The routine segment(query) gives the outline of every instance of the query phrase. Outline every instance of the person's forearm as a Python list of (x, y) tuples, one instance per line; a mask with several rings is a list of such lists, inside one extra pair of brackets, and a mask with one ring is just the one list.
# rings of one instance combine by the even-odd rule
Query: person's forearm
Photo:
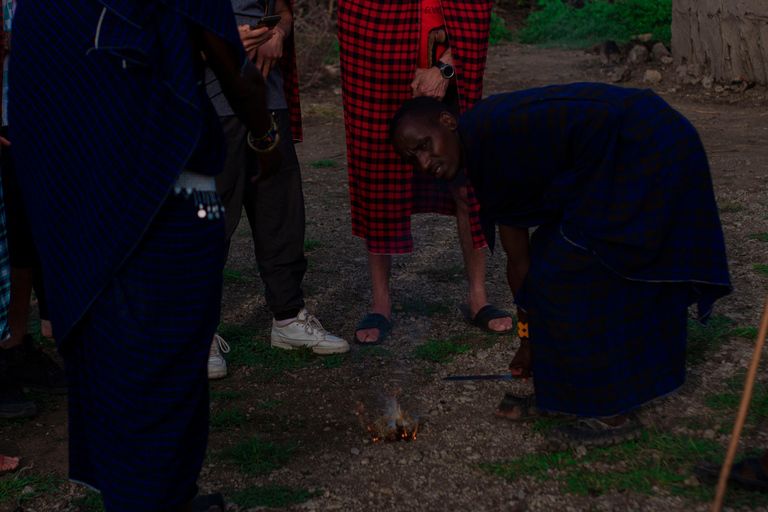
[(290, 36), (293, 29), (293, 18), (289, 3), (285, 0), (277, 0), (275, 4), (275, 15), (280, 15), (281, 19), (275, 29), (281, 33), (284, 39)]
[(438, 60), (443, 63), (453, 65), (452, 53), (450, 48), (448, 48), (441, 56)]
[(236, 47), (232, 44), (207, 31), (203, 30), (200, 43), (207, 64), (213, 71), (220, 83), (222, 91), (235, 114), (254, 136), (260, 136), (266, 133), (272, 125), (272, 120), (266, 105), (267, 95), (266, 84), (262, 75), (252, 62), (247, 61), (244, 69), (241, 75), (242, 62), (239, 62), (239, 55)]

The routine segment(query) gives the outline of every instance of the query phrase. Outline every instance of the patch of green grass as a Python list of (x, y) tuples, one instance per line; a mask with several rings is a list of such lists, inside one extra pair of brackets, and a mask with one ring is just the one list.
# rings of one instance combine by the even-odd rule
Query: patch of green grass
[(733, 330), (729, 333), (729, 337), (741, 337), (751, 339), (753, 340), (757, 338), (758, 332), (758, 328), (738, 328)]
[(306, 252), (310, 252), (324, 246), (324, 244), (322, 241), (314, 239), (306, 239), (304, 242), (304, 251)]
[(343, 354), (334, 354), (325, 356), (322, 360), (322, 364), (323, 368), (327, 369), (331, 369), (338, 368), (342, 366), (346, 358)]
[(742, 211), (746, 210), (746, 207), (737, 203), (730, 203), (725, 205), (717, 207), (720, 213), (733, 213)]
[[(678, 436), (653, 429), (646, 429), (638, 441), (605, 448), (593, 448), (583, 457), (579, 458), (571, 451), (529, 455), (510, 461), (483, 463), (478, 466), (488, 473), (511, 481), (519, 477), (531, 477), (541, 480), (554, 480), (562, 483), (564, 492), (584, 496), (598, 496), (614, 492), (634, 492), (646, 495), (657, 495), (660, 491), (695, 500), (710, 500), (714, 495), (714, 487), (691, 485), (684, 481), (690, 477), (690, 468), (697, 460), (721, 460), (725, 450), (713, 441)], [(727, 501), (731, 506), (742, 506), (766, 502), (764, 495), (730, 489)]]
[(423, 367), (421, 370), (424, 374), (429, 375), (431, 375), (435, 373), (435, 370), (430, 368)]
[(383, 347), (379, 346), (363, 346), (354, 352), (354, 357), (358, 359), (364, 358), (375, 357), (383, 357), (390, 358), (395, 357), (393, 352)]
[[(38, 497), (42, 494), (59, 494), (61, 491), (55, 486), (65, 481), (55, 477), (52, 473), (44, 475), (38, 474), (32, 474), (23, 468), (17, 472), (0, 479), (0, 502), (5, 502), (16, 499), (17, 505)], [(24, 489), (28, 486), (35, 490), (31, 492), (23, 493)]]
[(492, 13), (491, 18), (489, 41), (489, 45), (493, 46), (505, 42), (512, 41), (512, 35), (506, 26), (504, 20), (500, 18), (494, 13)]
[[(730, 417), (736, 412), (739, 406), (744, 385), (746, 373), (744, 370), (740, 370), (736, 375), (726, 379), (726, 391), (722, 393), (708, 393), (705, 397), (705, 404), (715, 410), (724, 412)], [(755, 382), (753, 393), (749, 408), (747, 422), (754, 424), (759, 424), (768, 418), (768, 385), (760, 382)]]
[(278, 400), (273, 400), (267, 400), (259, 404), (258, 403), (258, 407), (268, 409), (270, 410), (279, 408), (286, 404), (285, 403), (285, 402)]
[(223, 273), (223, 277), (224, 283), (249, 283), (253, 281), (253, 279), (249, 277), (243, 275), (242, 271), (236, 270), (232, 270), (224, 267)]
[(753, 264), (753, 268), (758, 271), (758, 273), (764, 274), (768, 275), (768, 265), (764, 264)]
[(722, 316), (711, 316), (706, 326), (693, 319), (688, 319), (687, 330), (687, 347), (686, 356), (688, 364), (698, 364), (704, 362), (707, 354), (719, 347), (727, 340), (736, 322), (730, 318)]
[(413, 316), (432, 316), (436, 314), (450, 314), (451, 310), (450, 305), (450, 301), (446, 300), (438, 301), (430, 301), (420, 297), (412, 297), (400, 303), (400, 311), (405, 314), (409, 314)]
[(246, 237), (251, 236), (251, 232), (250, 229), (246, 229), (241, 229), (236, 232), (236, 235), (240, 237)]
[(225, 326), (219, 327), (219, 333), (229, 344), (231, 349), (226, 358), (227, 362), (234, 367), (243, 366), (248, 366), (260, 369), (257, 373), (259, 379), (268, 381), (279, 377), (283, 372), (296, 370), (320, 361), (309, 349), (292, 350), (272, 349), (268, 343), (269, 335), (269, 330), (260, 331), (249, 327)]
[(228, 431), (233, 429), (246, 423), (247, 419), (241, 408), (234, 408), (232, 409), (227, 409), (214, 412), (210, 418), (210, 430), (214, 432)]
[(0, 428), (8, 428), (11, 430), (18, 430), (24, 428), (25, 425), (31, 421), (30, 418), (21, 418), (19, 419), (15, 419), (11, 420), (5, 419), (0, 419)]
[(582, 9), (577, 9), (559, 0), (539, 0), (538, 5), (542, 8), (531, 13), (526, 22), (527, 26), (521, 31), (521, 42), (537, 44), (545, 46), (561, 46), (569, 48), (583, 48), (608, 39), (613, 40), (620, 44), (629, 41), (634, 35), (652, 33), (655, 38), (669, 44), (671, 39), (672, 0), (626, 0), (614, 2), (588, 1)]
[(551, 427), (558, 425), (562, 425), (567, 426), (572, 422), (567, 422), (563, 420), (555, 418), (538, 417), (533, 419), (532, 423), (530, 425), (530, 432), (537, 433), (546, 436), (550, 431)]
[(76, 498), (72, 501), (72, 505), (76, 506), (80, 512), (102, 512), (106, 511), (106, 507), (100, 493), (87, 488), (85, 497)]
[(244, 509), (252, 508), (260, 506), (273, 507), (284, 507), (290, 505), (303, 503), (315, 496), (321, 494), (321, 491), (316, 491), (312, 493), (303, 488), (295, 489), (290, 487), (269, 485), (260, 487), (249, 487), (241, 491), (230, 495), (230, 499)]
[(465, 278), (465, 272), (463, 266), (453, 266), (446, 268), (431, 268), (414, 272), (417, 274), (426, 276), (433, 281), (447, 283), (445, 282), (455, 283), (462, 282)]
[(213, 390), (210, 393), (210, 401), (215, 403), (222, 407), (226, 407), (227, 404), (232, 400), (241, 398), (246, 395), (243, 393), (227, 389), (225, 390), (219, 390), (221, 391)]
[(310, 166), (314, 168), (326, 168), (335, 167), (338, 165), (336, 161), (329, 159), (325, 159), (321, 160), (310, 163)]
[(472, 349), (472, 345), (463, 343), (465, 336), (455, 336), (448, 339), (442, 340), (431, 340), (417, 347), (413, 353), (414, 357), (440, 363), (453, 361), (452, 356), (467, 352)]
[(292, 453), (296, 447), (293, 440), (283, 447), (270, 441), (260, 441), (257, 436), (248, 439), (244, 439), (237, 444), (221, 452), (219, 458), (226, 463), (234, 463), (238, 465), (239, 471), (250, 476), (266, 475), (290, 459)]

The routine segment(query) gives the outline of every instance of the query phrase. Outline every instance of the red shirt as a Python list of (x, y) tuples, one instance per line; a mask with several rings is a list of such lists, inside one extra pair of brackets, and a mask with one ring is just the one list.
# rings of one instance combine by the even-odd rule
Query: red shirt
[[(442, 6), (440, 0), (421, 0), (421, 12), (420, 35), (418, 66), (421, 68), (429, 68), (428, 47), (428, 37), (431, 30), (441, 28), (445, 29), (445, 20), (442, 11)], [(436, 45), (436, 50), (432, 63), (436, 62), (449, 47), (447, 40), (446, 43)]]

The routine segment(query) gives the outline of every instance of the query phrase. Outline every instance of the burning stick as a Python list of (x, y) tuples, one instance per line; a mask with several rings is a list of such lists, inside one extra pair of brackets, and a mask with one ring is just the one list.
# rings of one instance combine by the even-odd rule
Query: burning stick
[(366, 419), (364, 407), (361, 403), (357, 409), (356, 414), (361, 423), (362, 428), (369, 433), (374, 441), (384, 440), (386, 441), (409, 440), (415, 439), (418, 428), (418, 418), (414, 419), (406, 412), (402, 412), (401, 408), (397, 401), (397, 395), (400, 390), (398, 389), (391, 396), (386, 398), (386, 407), (385, 414), (370, 425)]

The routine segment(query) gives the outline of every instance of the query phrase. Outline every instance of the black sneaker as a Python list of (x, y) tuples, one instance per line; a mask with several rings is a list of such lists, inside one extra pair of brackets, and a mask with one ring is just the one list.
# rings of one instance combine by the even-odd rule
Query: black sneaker
[(4, 357), (8, 367), (5, 374), (8, 378), (26, 390), (50, 394), (66, 394), (68, 390), (65, 373), (52, 358), (36, 345), (31, 335), (25, 335), (22, 343), (9, 349), (3, 350), (0, 358)]
[[(36, 405), (25, 397), (20, 387), (5, 376), (4, 372), (0, 372), (0, 419), (17, 419), (30, 417), (36, 415)], [(6, 364), (0, 361), (0, 370), (6, 369)]]

